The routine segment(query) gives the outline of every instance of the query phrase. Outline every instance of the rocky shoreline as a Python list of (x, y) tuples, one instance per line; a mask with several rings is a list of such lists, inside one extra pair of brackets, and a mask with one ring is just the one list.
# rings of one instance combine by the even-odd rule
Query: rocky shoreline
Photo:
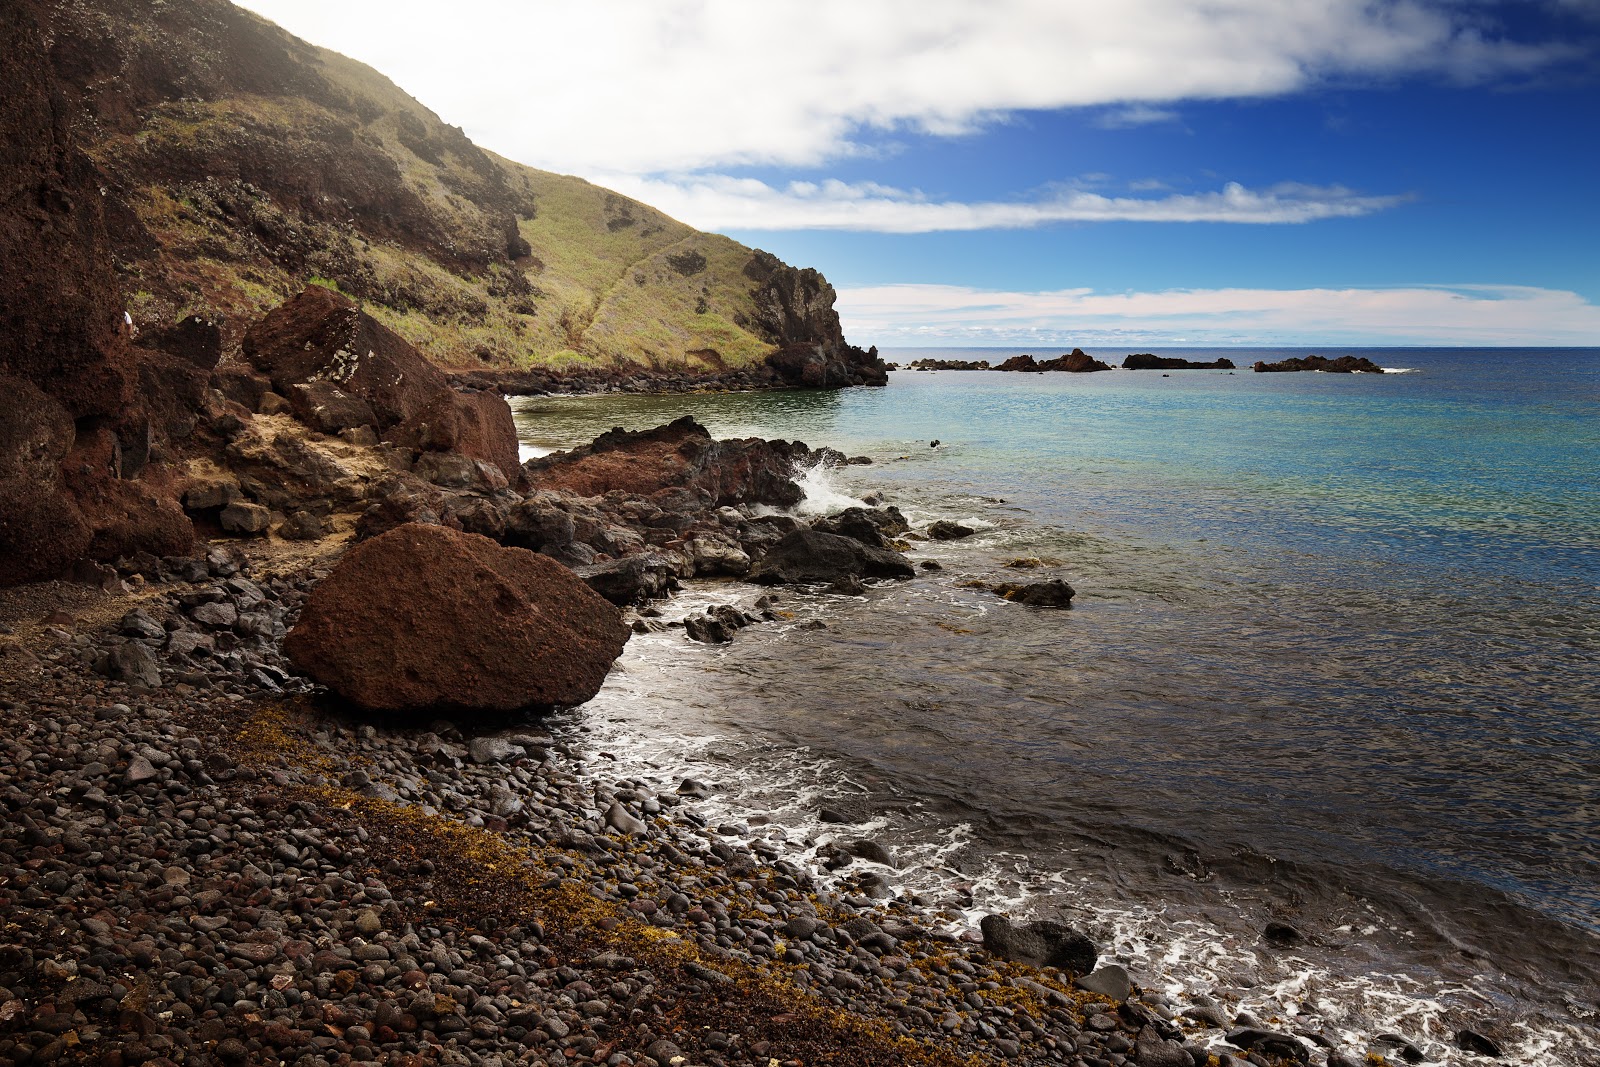
[[(1184, 1031), (1233, 1021), (1130, 990), (1116, 967), (1093, 973), (1094, 948), (1064, 931), (989, 925), (986, 948), (937, 932), (935, 902), (884, 898), (882, 874), (864, 871), (847, 892), (830, 891), (736, 824), (708, 827), (696, 813), (697, 782), (657, 793), (621, 768), (587, 768), (531, 721), (482, 731), (447, 722), (384, 722), (320, 700), (276, 655), (277, 639), (328, 562), (216, 549), (164, 580), (108, 592), (58, 583), (11, 590), (2, 604), (7, 635), (0, 679), (3, 874), (0, 905), (8, 926), (0, 951), (0, 1060), (10, 1063), (479, 1063), (712, 1064), (1044, 1062), (1092, 1065), (1210, 1063)], [(251, 632), (204, 672), (175, 669), (173, 634)], [(1234, 1039), (1270, 1054), (1304, 1047), (1294, 1039), (1235, 1032)], [(870, 858), (870, 841), (841, 844)]]
[[(1316, 1062), (1351, 1067), (1334, 1033), (1286, 1033), (1210, 1001), (1174, 1002), (1134, 984), (1080, 935), (1050, 922), (1018, 927), (998, 916), (955, 936), (951, 902), (894, 893), (890, 852), (842, 826), (826, 873), (801, 866), (756, 833), (764, 817), (707, 825), (699, 781), (664, 787), (554, 740), (537, 720), (418, 719), (358, 711), (302, 677), (282, 648), (310, 592), (349, 553), (332, 537), (313, 542), (247, 538), (213, 543), (201, 556), (129, 561), (95, 586), (50, 581), (0, 593), (0, 802), (6, 810), (0, 845), (0, 1063), (39, 1063), (594, 1063), (609, 1067), (1014, 1062), (1163, 1067)], [(687, 420), (651, 432), (606, 434), (586, 448), (528, 465), (548, 486), (511, 509), (525, 542), (567, 559), (598, 536), (639, 539), (635, 554), (576, 568), (641, 630), (659, 626), (647, 601), (692, 574), (739, 574), (859, 589), (862, 579), (909, 577), (906, 537), (961, 537), (965, 527), (913, 532), (893, 508), (857, 509), (807, 525), (748, 503), (756, 498), (796, 503), (777, 475), (798, 460), (842, 458), (779, 442), (713, 442)], [(582, 496), (615, 458), (645, 484)], [(715, 508), (710, 517), (660, 509), (673, 493)], [(753, 620), (707, 616), (723, 635), (687, 634), (712, 641)], [(671, 522), (702, 524), (687, 541)]]

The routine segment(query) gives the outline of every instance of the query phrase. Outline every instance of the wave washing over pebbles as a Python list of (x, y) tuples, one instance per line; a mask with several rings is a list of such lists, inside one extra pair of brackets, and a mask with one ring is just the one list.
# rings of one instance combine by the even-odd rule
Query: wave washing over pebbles
[[(776, 850), (856, 906), (870, 910), (879, 900), (908, 899), (927, 905), (933, 926), (950, 936), (981, 941), (975, 930), (985, 913), (1061, 918), (1092, 932), (1108, 957), (1127, 968), (1136, 982), (1202, 1023), (1217, 1019), (1257, 1026), (1262, 1019), (1330, 1049), (1365, 1050), (1401, 1061), (1471, 1064), (1481, 1055), (1461, 1049), (1462, 1012), (1497, 1010), (1505, 995), (1492, 978), (1463, 983), (1396, 957), (1408, 934), (1372, 906), (1330, 934), (1340, 945), (1331, 963), (1311, 959), (1312, 945), (1293, 927), (1263, 921), (1258, 910), (1220, 884), (1200, 908), (1120, 895), (1100, 878), (1081, 874), (1082, 856), (1045, 857), (987, 847), (970, 821), (957, 821), (863, 766), (739, 727), (739, 696), (747, 673), (807, 662), (803, 643), (849, 615), (871, 630), (870, 613), (886, 611), (887, 587), (866, 596), (793, 593), (781, 600), (780, 620), (739, 634), (740, 649), (686, 641), (682, 621), (723, 605), (751, 611), (764, 592), (738, 582), (700, 582), (647, 612), (665, 630), (636, 634), (598, 697), (551, 723), (555, 734), (586, 755), (599, 781), (609, 766), (645, 769), (652, 788), (670, 790), (678, 783), (702, 798), (698, 814), (711, 834)], [(1600, 1044), (1600, 1034), (1578, 1021), (1565, 1026), (1529, 1021), (1498, 1043), (1500, 1063), (1581, 1065)], [(919, 528), (941, 517), (971, 524), (986, 532), (961, 547), (991, 554), (1009, 543), (1001, 524), (978, 517), (974, 509), (1006, 512), (994, 499), (969, 498), (948, 514), (908, 507), (907, 514)], [(883, 502), (852, 497), (834, 469), (816, 467), (799, 478), (809, 494), (793, 513), (810, 517)], [(803, 666), (785, 671), (778, 687), (790, 686), (793, 714), (806, 715), (829, 700), (825, 681), (809, 682)], [(1228, 1049), (1222, 1031), (1193, 1035), (1215, 1052)], [(921, 546), (949, 559), (948, 547), (926, 542)], [(1016, 609), (977, 603), (979, 613)], [(877, 856), (858, 846), (863, 839), (877, 844)]]
[[(883, 394), (541, 403), (527, 414), (549, 444), (590, 426), (695, 414), (719, 431), (821, 440), (878, 462), (834, 472), (829, 492), (858, 497), (880, 489), (920, 527), (940, 518), (988, 528), (964, 542), (915, 544), (914, 556), (945, 568), (850, 596), (790, 597), (775, 606), (796, 616), (741, 630), (731, 645), (706, 649), (662, 634), (637, 637), (607, 689), (572, 721), (575, 742), (717, 784), (723, 824), (783, 838), (809, 864), (838, 862), (826, 839), (870, 836), (897, 855), (899, 869), (848, 866), (924, 894), (953, 932), (988, 907), (1063, 917), (1092, 933), (1150, 984), (1275, 1013), (1400, 1062), (1407, 1042), (1436, 1062), (1477, 1063), (1460, 1031), (1487, 1033), (1513, 1063), (1585, 1065), (1600, 1055), (1599, 849), (1592, 822), (1596, 659), (1594, 500), (1580, 489), (1595, 443), (1577, 428), (1597, 353), (1406, 351), (1377, 357), (1413, 373), (1382, 376), (1109, 373), (1086, 378), (901, 373)], [(1079, 590), (1072, 612), (1046, 618), (965, 585), (1006, 576), (1010, 558), (1037, 558)], [(721, 582), (685, 594), (752, 607), (759, 591)], [(1493, 452), (1463, 452), (1468, 431), (1493, 437)], [(822, 822), (824, 806), (852, 821)]]

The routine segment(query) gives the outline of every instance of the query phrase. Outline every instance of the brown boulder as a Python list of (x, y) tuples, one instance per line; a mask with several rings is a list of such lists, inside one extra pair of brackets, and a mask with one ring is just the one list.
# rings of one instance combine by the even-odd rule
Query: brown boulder
[(497, 712), (535, 706), (580, 704), (595, 695), (629, 635), (617, 610), (561, 565), (523, 549), (503, 548), (487, 538), (434, 526), (407, 524), (355, 546), (313, 590), (298, 621), (285, 640), (285, 650), (295, 667), (357, 705), (373, 710), (418, 711), (442, 707)]
[(717, 441), (691, 417), (683, 417), (666, 426), (640, 432), (612, 429), (587, 446), (530, 462), (527, 466), (533, 487), (595, 497), (615, 490), (636, 496), (649, 496), (669, 488), (684, 488), (703, 496), (715, 507), (751, 503), (783, 507), (797, 504), (805, 494), (793, 479), (796, 465), (811, 455), (804, 443), (751, 439)]
[(391, 442), (422, 451), (442, 451), (453, 452), (497, 466), (509, 481), (520, 481), (519, 443), (510, 407), (499, 394), (488, 392), (459, 393), (448, 389), (436, 396), (422, 411), (392, 429), (385, 437)]
[(360, 310), (347, 296), (313, 284), (250, 327), (243, 340), (243, 352), (252, 364), (271, 379), (275, 392), (291, 397), (296, 385), (324, 380), (369, 403), (382, 430), (418, 416), (449, 387), (447, 377), (406, 341)]
[(455, 392), (447, 376), (398, 335), (360, 310), (349, 297), (315, 284), (265, 316), (244, 335), (243, 351), (254, 366), (269, 377), (275, 391), (288, 398), (298, 419), (327, 434), (370, 422), (385, 440), (421, 451), (452, 451), (497, 466), (508, 481), (520, 482), (517, 433), (509, 406), (496, 392)]

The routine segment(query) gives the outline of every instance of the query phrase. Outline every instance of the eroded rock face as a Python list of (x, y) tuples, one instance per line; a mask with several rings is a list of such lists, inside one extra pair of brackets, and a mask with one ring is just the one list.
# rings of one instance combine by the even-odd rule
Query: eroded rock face
[(525, 707), (580, 704), (595, 695), (628, 636), (618, 611), (563, 566), (526, 550), (502, 547), (487, 538), (435, 526), (407, 524), (355, 546), (314, 590), (283, 647), (296, 668), (364, 709), (403, 712), (448, 708), (479, 712), (506, 712)]
[(459, 393), (451, 387), (448, 377), (399, 336), (360, 310), (347, 296), (315, 284), (265, 316), (244, 335), (243, 350), (253, 365), (270, 379), (274, 391), (288, 398), (300, 420), (323, 432), (337, 432), (368, 420), (385, 440), (419, 451), (450, 451), (497, 466), (509, 481), (519, 477), (516, 431), (510, 410), (503, 398), (492, 392)]
[(684, 488), (702, 496), (715, 507), (754, 503), (786, 508), (799, 502), (805, 495), (793, 478), (796, 464), (811, 454), (803, 443), (750, 439), (717, 441), (694, 419), (685, 417), (665, 426), (639, 433), (615, 429), (597, 438), (591, 445), (529, 462), (526, 467), (534, 487), (596, 497), (615, 490), (638, 496), (650, 496), (667, 489)]
[(866, 351), (846, 343), (835, 307), (836, 292), (820, 273), (811, 268), (799, 269), (788, 266), (769, 253), (757, 249), (743, 273), (755, 283), (750, 293), (755, 305), (751, 317), (739, 323), (759, 333), (778, 348), (767, 361), (787, 384), (818, 388), (887, 384), (887, 369), (874, 348)]
[(83, 555), (91, 540), (91, 529), (74, 502), (64, 494), (58, 469), (74, 442), (73, 421), (65, 409), (28, 382), (0, 374), (0, 586), (52, 577)]
[(54, 89), (49, 49), (26, 4), (6, 3), (0, 11), (0, 128), (6, 149), (0, 156), (0, 338), (0, 371), (30, 381), (61, 404), (73, 418), (120, 413), (129, 403), (133, 378), (123, 330), (123, 304), (116, 284), (103, 216), (99, 175), (71, 134), (72, 114)]

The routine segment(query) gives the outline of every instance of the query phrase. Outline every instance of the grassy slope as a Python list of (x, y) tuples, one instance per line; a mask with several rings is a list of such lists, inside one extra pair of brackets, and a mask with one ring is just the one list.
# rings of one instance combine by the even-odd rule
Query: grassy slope
[[(223, 313), (234, 338), (255, 318), (315, 279), (360, 297), (369, 311), (442, 364), (526, 366), (605, 365), (714, 370), (758, 363), (772, 346), (734, 323), (750, 306), (744, 268), (751, 250), (724, 237), (701, 233), (650, 208), (574, 177), (552, 174), (463, 147), (464, 139), (378, 72), (343, 56), (296, 42), (300, 61), (333, 88), (333, 103), (291, 90), (280, 94), (234, 91), (156, 104), (141, 111), (138, 129), (105, 129), (92, 154), (122, 180), (124, 194), (154, 246), (124, 249), (121, 262), (135, 319), (146, 324), (170, 322), (189, 313)], [(424, 240), (378, 232), (353, 209), (349, 221), (293, 201), (294, 176), (278, 187), (255, 171), (276, 168), (275, 153), (314, 174), (345, 169), (341, 153), (359, 152), (394, 170), (436, 231)], [(484, 184), (486, 164), (517, 203), (516, 227), (533, 252), (512, 262), (504, 253), (494, 208), (473, 192)], [(439, 249), (498, 243), (483, 263), (465, 265)], [(243, 208), (237, 190), (221, 195), (216, 182), (230, 179), (251, 191)], [(338, 189), (320, 194), (332, 204), (342, 196)]]

